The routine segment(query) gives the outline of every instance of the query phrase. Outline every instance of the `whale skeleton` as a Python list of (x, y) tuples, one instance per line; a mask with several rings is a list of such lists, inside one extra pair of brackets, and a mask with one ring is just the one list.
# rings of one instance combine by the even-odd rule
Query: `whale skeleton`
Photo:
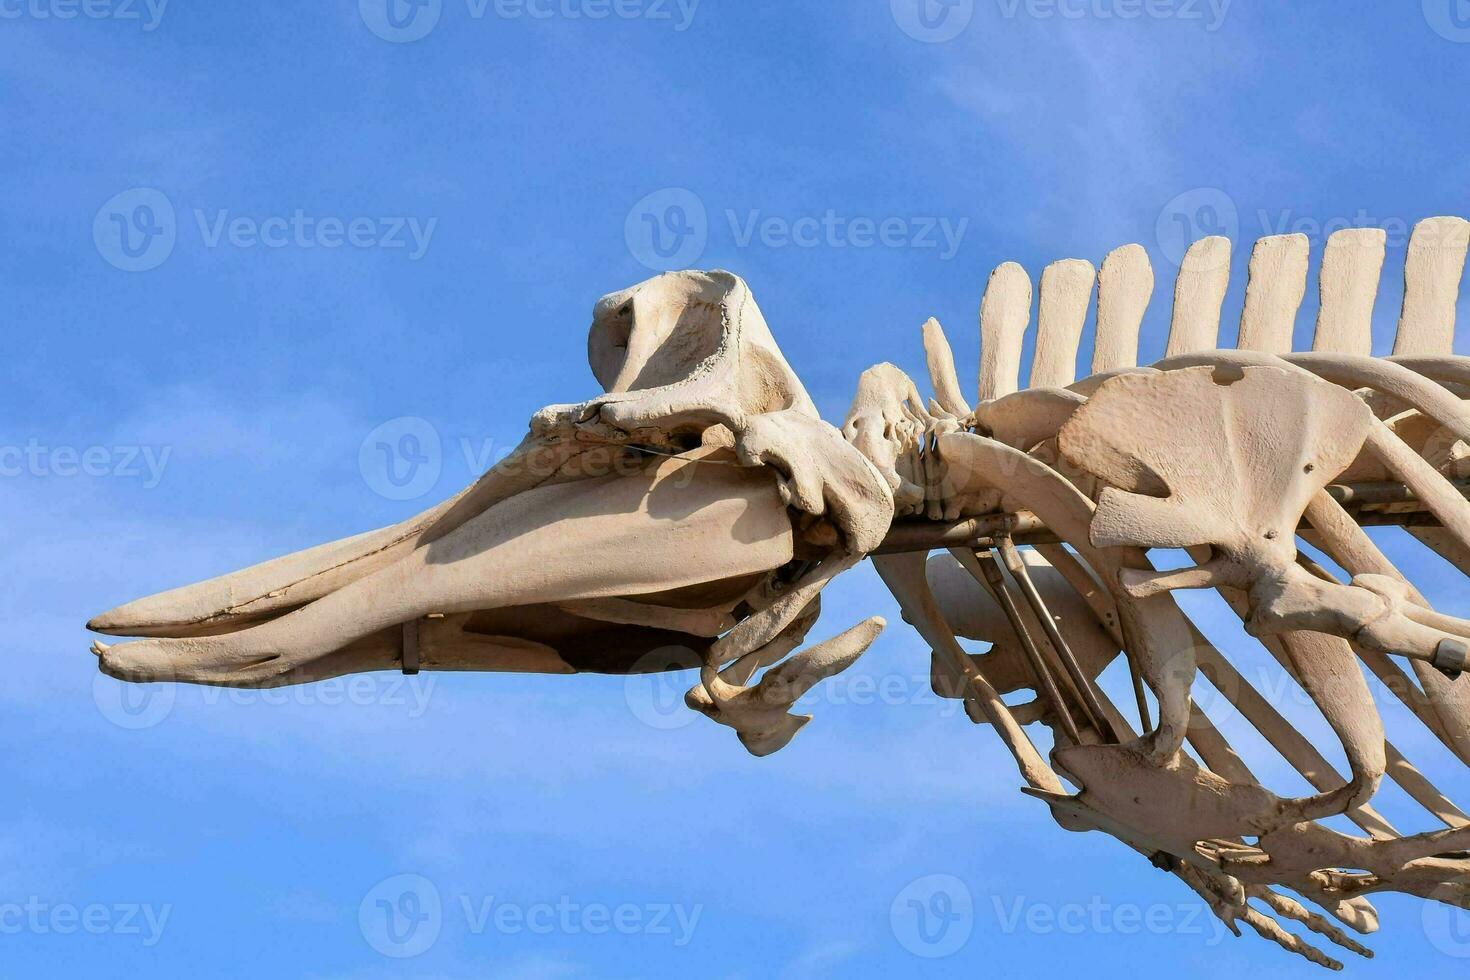
[[(687, 704), (728, 727), (757, 756), (781, 749), (810, 718), (789, 713), (798, 696), (859, 659), (885, 625), (876, 616), (799, 653), (828, 581), (868, 557), (932, 653), (933, 686), (1003, 738), (1027, 786), (1066, 830), (1108, 832), (1198, 893), (1234, 932), (1242, 925), (1323, 967), (1342, 965), (1282, 924), (1292, 922), (1352, 953), (1372, 955), (1346, 933), (1377, 930), (1370, 894), (1391, 890), (1470, 909), (1470, 819), (1390, 740), (1364, 675), (1365, 667), (1457, 761), (1470, 765), (1470, 621), (1437, 610), (1385, 553), (1381, 528), (1400, 527), (1444, 572), (1470, 573), (1470, 359), (1453, 354), (1455, 315), (1470, 229), (1462, 218), (1430, 218), (1413, 230), (1393, 355), (1373, 357), (1372, 318), (1386, 250), (1381, 229), (1340, 230), (1326, 241), (1318, 276), (1321, 299), (1310, 352), (1291, 349), (1309, 274), (1310, 244), (1303, 235), (1270, 236), (1255, 243), (1235, 350), (1218, 342), (1232, 244), (1214, 237), (1193, 243), (1181, 261), (1164, 359), (1139, 367), (1139, 339), (1155, 276), (1142, 246), (1119, 247), (1100, 264), (1067, 258), (1042, 271), (1029, 388), (1019, 382), (1033, 305), (1032, 278), (1014, 262), (993, 271), (980, 308), (981, 360), (974, 404), (967, 399), (942, 327), (932, 319), (921, 330), (933, 397), (890, 363), (868, 369), (840, 431), (821, 420), (742, 281), (728, 273), (671, 273), (603, 298), (594, 311), (588, 358), (606, 395), (538, 412), (521, 447), (457, 497), (403, 523), (127, 604), (93, 619), (92, 630), (142, 639), (94, 647), (103, 670), (123, 679), (266, 687), (379, 668), (621, 673), (699, 668)], [(1318, 708), (1342, 745), (1344, 774), (1184, 615), (1172, 593), (1211, 588)], [(1315, 791), (1284, 798), (1267, 789), (1191, 695), (1200, 674)], [(1433, 829), (1402, 833), (1372, 805), (1385, 776), (1426, 812)], [(1126, 663), (1133, 704), (1115, 705), (1097, 679), (1114, 662)], [(1089, 314), (1095, 319), (1090, 375), (1075, 370)], [(1193, 566), (1156, 569), (1157, 549), (1187, 553)], [(1053, 747), (1043, 755), (1027, 730), (1049, 728)], [(1362, 832), (1345, 834), (1322, 823), (1340, 815)], [(968, 653), (959, 638), (988, 641), (988, 652)]]

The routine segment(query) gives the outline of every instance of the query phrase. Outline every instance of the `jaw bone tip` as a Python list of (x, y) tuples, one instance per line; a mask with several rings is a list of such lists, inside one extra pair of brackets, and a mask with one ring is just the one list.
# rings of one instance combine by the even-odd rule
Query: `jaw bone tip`
[(88, 631), (114, 635), (125, 635), (128, 630), (142, 625), (146, 621), (132, 611), (137, 603), (128, 603), (105, 611), (91, 618), (86, 624)]

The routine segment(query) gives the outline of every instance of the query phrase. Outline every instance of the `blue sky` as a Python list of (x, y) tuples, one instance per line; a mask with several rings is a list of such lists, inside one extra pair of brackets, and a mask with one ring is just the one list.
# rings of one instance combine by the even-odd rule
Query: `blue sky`
[[(1470, 4), (1233, 0), (1014, 0), (783, 2), (720, 0), (436, 0), (386, 11), (381, 0), (233, 3), (186, 0), (0, 0), (0, 223), (10, 247), (1, 249), (0, 416), (0, 616), (9, 628), (0, 740), (9, 802), (0, 835), (0, 973), (16, 976), (426, 978), (950, 976), (1056, 974), (1082, 963), (1101, 978), (1177, 963), (1202, 976), (1314, 971), (1254, 938), (1221, 937), (1187, 892), (1109, 838), (1065, 834), (1030, 800), (996, 738), (926, 692), (927, 653), (866, 567), (833, 586), (819, 637), (879, 611), (895, 623), (849, 678), (820, 695), (816, 721), (776, 757), (749, 759), (728, 732), (666, 707), (688, 683), (497, 675), (380, 676), (265, 694), (168, 687), (126, 692), (97, 675), (82, 622), (116, 603), (410, 515), (455, 491), (518, 439), (535, 408), (594, 394), (584, 348), (591, 302), (666, 263), (735, 270), (749, 281), (788, 357), (828, 419), (840, 419), (861, 369), (886, 359), (922, 376), (918, 326), (931, 314), (945, 322), (967, 379), (979, 354), (974, 312), (989, 269), (1010, 258), (1031, 268), (1138, 240), (1150, 250), (1165, 295), (1184, 232), (1237, 237), (1380, 223), (1391, 237), (1376, 339), (1386, 349), (1398, 303), (1405, 227), (1430, 214), (1470, 214)], [(1414, 901), (1386, 898), (1378, 961), (1349, 963), (1357, 977), (1463, 971), (1470, 921), (1426, 917)], [(1420, 728), (1385, 704), (1400, 741), (1464, 801), (1470, 782)], [(1444, 608), (1466, 614), (1464, 587), (1421, 551), (1400, 552)], [(1275, 676), (1204, 597), (1191, 606), (1252, 676)], [(369, 448), (385, 435), (427, 461), (410, 487), (390, 482)], [(910, 898), (958, 922), (937, 945), (905, 925)], [(1287, 688), (1273, 695), (1337, 759), (1324, 724)], [(383, 932), (379, 902), (424, 925), (412, 949)], [(1145, 329), (1144, 356), (1159, 355), (1168, 302), (1156, 300)], [(1302, 789), (1262, 751), (1257, 772)], [(1242, 303), (1244, 263), (1238, 261), (1227, 311)], [(1384, 809), (1415, 821), (1388, 789)]]

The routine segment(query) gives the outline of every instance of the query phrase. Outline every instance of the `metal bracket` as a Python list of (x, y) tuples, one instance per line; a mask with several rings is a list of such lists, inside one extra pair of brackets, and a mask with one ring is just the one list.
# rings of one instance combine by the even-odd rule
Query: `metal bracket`
[(1437, 669), (1451, 680), (1457, 680), (1467, 668), (1467, 660), (1470, 660), (1470, 645), (1461, 640), (1445, 639), (1439, 643), (1431, 663)]
[(416, 675), (420, 671), (418, 621), (414, 619), (402, 625), (402, 644), (401, 667), (403, 675)]

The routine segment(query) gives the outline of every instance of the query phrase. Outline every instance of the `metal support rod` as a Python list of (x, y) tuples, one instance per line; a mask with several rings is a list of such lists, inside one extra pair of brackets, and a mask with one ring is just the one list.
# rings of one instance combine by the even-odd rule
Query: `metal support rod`
[[(1394, 481), (1380, 481), (1351, 484), (1334, 484), (1326, 488), (1326, 493), (1339, 503), (1352, 506), (1398, 504), (1411, 504), (1419, 502), (1417, 496), (1404, 484)], [(1451, 479), (1451, 484), (1463, 495), (1470, 496), (1470, 479)]]
[(990, 550), (976, 552), (977, 560), (996, 599), (1017, 637), (1037, 679), (1038, 685), (1055, 712), (1067, 735), (1074, 744), (1081, 744), (1080, 733), (1062, 697), (1055, 680), (1028, 631), (1008, 590), (999, 564)]
[(1003, 561), (1016, 581), (1078, 693), (1094, 728), (1099, 734), (1115, 742), (1121, 741), (1107, 719), (1091, 678), (1087, 677), (1056, 624), (1045, 603), (1044, 599), (1030, 577), (1022, 557), (1008, 537), (1001, 537), (998, 542), (998, 550)]
[[(1000, 537), (1008, 536), (1017, 544), (1058, 543), (1061, 538), (1031, 513), (991, 514), (949, 522), (910, 520), (895, 522), (874, 554), (891, 554), (959, 547), (981, 550), (992, 548)], [(1339, 484), (1326, 487), (1327, 494), (1349, 508), (1417, 503), (1417, 497), (1403, 484), (1395, 482), (1366, 482), (1357, 484)], [(1440, 527), (1440, 523), (1434, 515), (1425, 511), (1391, 512), (1357, 510), (1353, 516), (1359, 526)], [(1470, 478), (1450, 481), (1463, 494), (1470, 497)], [(1304, 521), (1300, 530), (1311, 530), (1310, 525)]]
[(1129, 648), (1121, 626), (1115, 601), (1093, 574), (1063, 544), (1036, 544), (1036, 549), (1068, 582), (1093, 611), (1102, 627), (1123, 652), (1129, 671), (1131, 685), (1138, 712), (1141, 732), (1149, 732), (1153, 729), (1142, 676), (1136, 655)]
[(894, 523), (880, 546), (874, 553), (880, 555), (955, 547), (988, 548), (995, 535), (1005, 533), (1029, 543), (1036, 535), (1053, 541), (1060, 540), (1033, 515), (999, 513), (948, 522), (909, 520)]
[(401, 666), (402, 673), (406, 675), (417, 675), (420, 669), (419, 646), (419, 621), (415, 619), (402, 624), (402, 643)]

